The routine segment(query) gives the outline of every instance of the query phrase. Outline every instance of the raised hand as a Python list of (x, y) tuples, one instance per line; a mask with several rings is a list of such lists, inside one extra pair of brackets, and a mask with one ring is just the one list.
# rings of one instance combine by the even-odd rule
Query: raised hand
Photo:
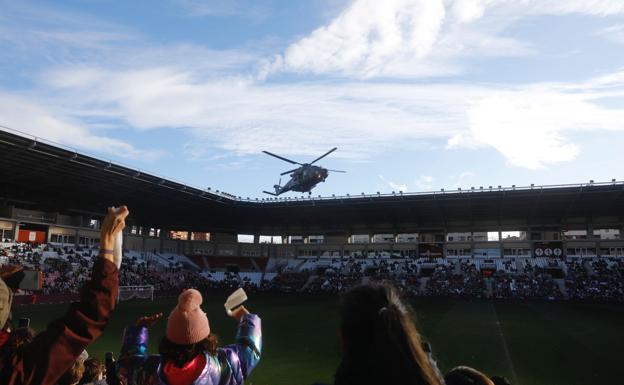
[(240, 306), (231, 312), (230, 316), (240, 322), (246, 314), (249, 314), (249, 312), (244, 306)]
[(129, 213), (128, 209), (125, 205), (115, 209), (110, 206), (107, 210), (107, 214), (102, 222), (100, 238), (100, 253), (101, 257), (108, 259), (112, 262), (115, 263), (112, 252), (116, 235), (125, 228), (125, 219)]
[(163, 313), (157, 313), (150, 316), (145, 316), (138, 318), (136, 322), (136, 326), (145, 327), (149, 328), (150, 327), (163, 317)]

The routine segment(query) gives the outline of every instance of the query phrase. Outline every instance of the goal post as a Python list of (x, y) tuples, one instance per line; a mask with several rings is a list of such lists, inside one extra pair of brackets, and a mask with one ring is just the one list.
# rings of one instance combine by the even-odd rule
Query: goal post
[(153, 301), (154, 297), (154, 286), (150, 285), (143, 285), (139, 286), (120, 286), (118, 295), (117, 302), (124, 301), (136, 298), (141, 299), (149, 299)]

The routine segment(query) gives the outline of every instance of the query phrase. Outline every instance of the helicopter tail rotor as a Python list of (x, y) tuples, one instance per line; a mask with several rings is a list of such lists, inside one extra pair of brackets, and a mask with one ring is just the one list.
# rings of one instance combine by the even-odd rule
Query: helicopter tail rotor
[(275, 190), (275, 193), (278, 194), (279, 194), (279, 190), (281, 189), (281, 177), (278, 182), (279, 183), (273, 186)]

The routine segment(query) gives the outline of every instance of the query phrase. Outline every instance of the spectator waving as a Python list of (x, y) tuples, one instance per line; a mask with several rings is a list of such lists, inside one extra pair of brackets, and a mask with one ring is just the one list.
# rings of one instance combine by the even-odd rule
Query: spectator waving
[(49, 323), (45, 331), (38, 334), (31, 342), (0, 358), (0, 385), (54, 385), (65, 372), (70, 369), (76, 360), (87, 347), (99, 338), (107, 324), (114, 309), (118, 292), (118, 263), (113, 256), (113, 248), (115, 237), (125, 226), (125, 219), (130, 212), (124, 205), (117, 209), (109, 208), (102, 224), (99, 257), (93, 266), (91, 279), (83, 286), (80, 301), (72, 304), (64, 316)]
[(257, 315), (251, 314), (242, 306), (233, 311), (231, 316), (238, 322), (235, 344), (217, 348), (217, 337), (211, 333), (208, 318), (201, 308), (202, 298), (201, 293), (193, 288), (180, 293), (177, 305), (169, 315), (166, 332), (159, 345), (160, 356), (147, 356), (148, 332), (147, 328), (160, 319), (162, 314), (140, 318), (135, 325), (126, 328), (123, 338), (123, 344), (118, 365), (118, 376), (125, 385), (241, 385), (259, 362), (262, 347), (261, 336), (261, 320)]

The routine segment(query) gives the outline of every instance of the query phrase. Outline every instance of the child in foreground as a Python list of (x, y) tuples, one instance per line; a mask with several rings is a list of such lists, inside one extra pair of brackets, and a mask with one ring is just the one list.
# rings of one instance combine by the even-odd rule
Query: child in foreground
[(238, 322), (235, 344), (219, 347), (216, 336), (211, 333), (208, 317), (201, 309), (202, 297), (199, 291), (191, 288), (180, 294), (177, 305), (169, 315), (165, 335), (160, 342), (158, 350), (160, 355), (147, 356), (148, 327), (161, 318), (162, 314), (140, 318), (135, 326), (126, 327), (123, 337), (123, 344), (118, 363), (118, 378), (121, 383), (128, 385), (241, 385), (259, 362), (261, 353), (261, 320), (256, 314), (250, 314), (242, 305), (233, 311), (231, 316)]

